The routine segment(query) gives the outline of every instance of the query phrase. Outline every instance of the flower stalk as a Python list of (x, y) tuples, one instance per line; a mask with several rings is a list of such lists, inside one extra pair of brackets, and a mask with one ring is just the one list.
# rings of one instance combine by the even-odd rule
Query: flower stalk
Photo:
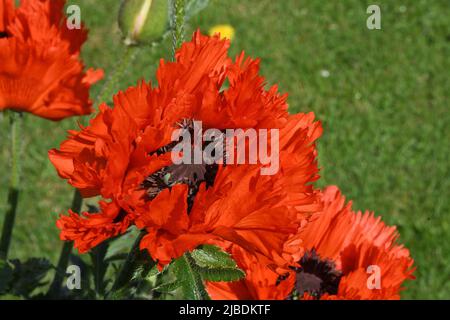
[(185, 0), (173, 0), (174, 6), (173, 11), (174, 15), (172, 20), (173, 22), (173, 57), (175, 60), (175, 55), (176, 51), (182, 44), (184, 40), (184, 36), (185, 12)]
[(125, 286), (132, 278), (138, 264), (138, 259), (140, 251), (140, 242), (145, 235), (146, 231), (140, 232), (133, 245), (129, 253), (128, 254), (126, 259), (122, 266), (120, 271), (114, 282), (111, 290), (111, 294), (113, 294)]
[(126, 46), (120, 59), (114, 71), (108, 78), (102, 88), (101, 91), (96, 100), (97, 103), (107, 102), (107, 98), (109, 100), (113, 93), (117, 88), (120, 80), (123, 75), (134, 60), (139, 50), (139, 46)]
[[(55, 273), (54, 278), (51, 284), (48, 292), (48, 296), (52, 297), (56, 297), (59, 295), (62, 284), (69, 261), (72, 251), (73, 247), (73, 242), (69, 241), (65, 241), (63, 245), (58, 262)], [(80, 212), (82, 204), (82, 197), (79, 191), (76, 189), (74, 192), (71, 208), (72, 211), (76, 212)]]
[(22, 114), (13, 111), (9, 113), (10, 119), (10, 141), (11, 145), (10, 149), (11, 157), (11, 173), (8, 194), (8, 207), (5, 215), (0, 243), (0, 259), (7, 259), (9, 251), (16, 216), (20, 190), (20, 172), (21, 168), (20, 163), (21, 141), (21, 130), (23, 119)]

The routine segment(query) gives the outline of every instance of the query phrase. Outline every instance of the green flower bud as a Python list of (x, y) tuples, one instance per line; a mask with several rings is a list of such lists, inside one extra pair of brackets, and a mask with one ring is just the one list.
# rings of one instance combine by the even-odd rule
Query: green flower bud
[(125, 44), (130, 45), (136, 45), (140, 43), (148, 44), (160, 39), (169, 28), (169, 0), (122, 0), (119, 15), (119, 26), (125, 38)]

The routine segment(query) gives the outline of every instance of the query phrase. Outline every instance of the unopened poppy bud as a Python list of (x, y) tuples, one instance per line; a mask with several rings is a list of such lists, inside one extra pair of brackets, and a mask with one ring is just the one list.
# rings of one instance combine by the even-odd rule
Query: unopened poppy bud
[(122, 2), (119, 13), (119, 26), (125, 38), (125, 44), (130, 45), (135, 45), (141, 43), (151, 43), (161, 38), (168, 28), (169, 24), (168, 12), (169, 8), (169, 0), (122, 0)]

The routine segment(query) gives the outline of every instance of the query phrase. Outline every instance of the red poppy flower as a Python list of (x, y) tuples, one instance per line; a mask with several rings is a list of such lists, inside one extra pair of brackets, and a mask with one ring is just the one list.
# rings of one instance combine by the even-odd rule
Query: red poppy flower
[[(102, 104), (99, 113), (86, 128), (71, 132), (68, 140), (63, 142), (59, 150), (51, 150), (49, 155), (60, 176), (66, 179), (86, 197), (101, 195), (110, 202), (103, 202), (100, 213), (63, 216), (58, 222), (62, 240), (73, 240), (80, 251), (85, 252), (103, 240), (124, 232), (133, 223), (148, 232), (140, 244), (162, 265), (201, 244), (222, 241), (234, 243), (249, 252), (267, 257), (276, 265), (285, 260), (280, 254), (288, 236), (296, 232), (300, 218), (308, 216), (317, 209), (317, 198), (310, 183), (317, 178), (316, 151), (314, 141), (321, 135), (321, 127), (312, 114), (299, 114), (291, 117), (287, 112), (286, 96), (278, 94), (276, 86), (266, 90), (264, 80), (259, 74), (259, 61), (239, 55), (233, 62), (227, 55), (228, 41), (202, 35), (197, 31), (190, 42), (185, 43), (177, 53), (175, 62), (162, 61), (157, 72), (158, 87), (142, 82), (114, 96), (114, 109)], [(204, 130), (211, 128), (222, 130), (240, 128), (244, 133), (252, 129), (279, 129), (279, 171), (272, 175), (261, 175), (262, 163), (248, 164), (206, 164), (173, 164), (171, 156), (174, 143), (171, 138), (175, 128), (190, 133), (195, 125), (194, 121), (201, 121)], [(268, 134), (268, 145), (275, 138)], [(226, 149), (227, 156), (231, 156), (231, 149)]]
[(341, 194), (337, 187), (332, 186), (325, 189), (322, 200), (324, 205), (323, 213), (318, 215), (316, 220), (307, 225), (299, 235), (303, 242), (306, 252), (300, 260), (301, 268), (297, 269), (297, 295), (323, 299), (399, 299), (403, 282), (408, 279), (413, 279), (413, 260), (410, 256), (409, 250), (396, 243), (398, 238), (396, 227), (387, 226), (371, 212), (360, 212), (354, 213), (351, 209), (351, 202), (345, 205), (345, 199)]
[(255, 261), (250, 264), (242, 254), (232, 253), (239, 266), (249, 275), (245, 279), (235, 283), (208, 283), (208, 291), (213, 299), (239, 299), (243, 296), (247, 299), (273, 298), (280, 299), (398, 299), (403, 281), (413, 278), (413, 262), (407, 249), (395, 243), (398, 237), (395, 227), (389, 227), (371, 213), (354, 213), (351, 209), (351, 203), (345, 204), (345, 199), (336, 187), (327, 187), (322, 195), (323, 210), (313, 215), (308, 223), (293, 237), (285, 244), (285, 251), (292, 255), (298, 264), (294, 265), (283, 275), (277, 276), (267, 268), (266, 263)]
[(27, 112), (50, 120), (59, 120), (70, 116), (88, 114), (92, 111), (89, 96), (89, 90), (91, 85), (103, 77), (103, 72), (99, 70), (95, 71), (91, 69), (85, 72), (83, 64), (80, 59), (80, 49), (87, 37), (87, 32), (84, 28), (69, 30), (66, 25), (66, 19), (63, 14), (65, 0), (22, 0), (20, 7), (16, 8), (13, 0), (0, 0), (0, 67), (0, 111), (11, 109), (16, 111)]

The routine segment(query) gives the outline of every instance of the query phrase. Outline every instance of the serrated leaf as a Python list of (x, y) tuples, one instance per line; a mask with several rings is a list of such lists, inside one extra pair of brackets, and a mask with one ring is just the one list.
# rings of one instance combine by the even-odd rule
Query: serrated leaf
[(241, 279), (245, 277), (245, 272), (240, 269), (236, 268), (217, 268), (213, 269), (205, 268), (199, 268), (199, 272), (203, 279), (209, 281), (215, 282), (226, 281), (226, 282), (231, 281), (236, 281)]
[(13, 279), (13, 268), (9, 262), (5, 260), (0, 260), (0, 294), (5, 294), (7, 291)]
[(156, 264), (149, 270), (149, 271), (147, 275), (146, 274), (146, 279), (149, 279), (154, 277), (161, 273), (158, 268)]
[(162, 293), (170, 293), (181, 287), (182, 283), (177, 281), (176, 281), (174, 282), (173, 282), (162, 284), (152, 290)]
[(120, 300), (129, 299), (130, 293), (130, 289), (128, 288), (123, 288), (116, 291), (110, 293), (110, 294), (108, 297), (109, 300)]
[(24, 262), (17, 260), (10, 260), (11, 264), (14, 266), (13, 277), (13, 281), (11, 289), (11, 293), (25, 297), (29, 297), (34, 290), (40, 286), (44, 285), (41, 281), (43, 280), (49, 270), (53, 268), (52, 264), (47, 259), (41, 258), (32, 258)]
[(203, 268), (235, 268), (237, 267), (236, 263), (229, 254), (223, 251), (219, 248), (215, 246), (209, 245), (203, 245), (201, 248), (197, 249), (192, 252), (192, 257), (195, 261), (197, 265)]
[(188, 252), (186, 254), (179, 258), (175, 260), (172, 264), (173, 271), (177, 279), (177, 281), (180, 285), (180, 288), (185, 299), (192, 300), (205, 300), (209, 299), (209, 297), (204, 286), (203, 280), (200, 274), (197, 269), (195, 261)]
[(145, 277), (147, 270), (145, 265), (138, 265), (134, 271), (131, 278), (132, 281), (141, 281), (146, 278)]
[(192, 252), (192, 256), (198, 268), (197, 270), (201, 275), (204, 280), (211, 281), (235, 281), (245, 277), (245, 273), (240, 269), (238, 268), (236, 263), (229, 254), (223, 251), (218, 247), (210, 245), (203, 245), (202, 247), (197, 249)]

